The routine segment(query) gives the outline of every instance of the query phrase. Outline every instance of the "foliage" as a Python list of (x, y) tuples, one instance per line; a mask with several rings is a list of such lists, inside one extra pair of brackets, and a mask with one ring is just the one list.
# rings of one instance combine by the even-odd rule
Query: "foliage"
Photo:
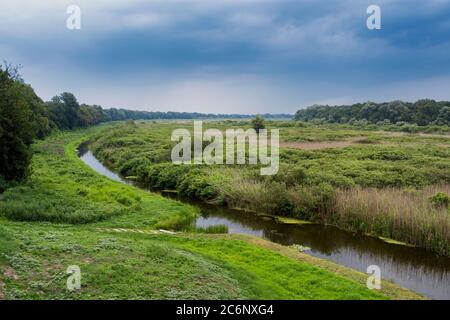
[[(268, 245), (261, 239), (198, 233), (190, 234), (178, 233), (174, 235), (156, 234), (148, 229), (171, 228), (177, 220), (182, 225), (190, 224), (190, 219), (194, 213), (191, 207), (130, 186), (112, 181), (92, 171), (77, 158), (74, 148), (100, 128), (53, 135), (35, 146), (36, 156), (33, 160), (34, 172), (28, 184), (8, 190), (7, 199), (0, 200), (0, 204), (26, 203), (40, 211), (40, 206), (66, 217), (61, 220), (67, 222), (72, 219), (73, 209), (65, 211), (66, 203), (86, 208), (102, 215), (105, 207), (113, 206), (124, 210), (121, 215), (109, 216), (103, 221), (82, 225), (60, 225), (52, 223), (23, 222), (19, 223), (0, 218), (0, 295), (7, 299), (363, 299), (418, 298), (419, 296), (388, 283), (389, 289), (376, 292), (367, 289), (365, 285), (366, 278), (359, 273), (319, 259), (302, 255), (282, 246)], [(81, 267), (83, 274), (81, 290), (70, 292), (66, 289), (66, 266), (75, 264)], [(120, 196), (125, 196), (134, 202), (138, 202), (141, 209), (131, 210), (115, 201)], [(222, 227), (208, 228), (206, 232), (224, 231)]]
[[(22, 81), (19, 77), (17, 70), (8, 66), (4, 67), (0, 66), (0, 181), (24, 180), (29, 173), (29, 165), (31, 158), (31, 153), (30, 146), (33, 140), (34, 133), (34, 127), (31, 104), (36, 103), (35, 97), (30, 96), (29, 89)], [(4, 189), (6, 184), (4, 181), (2, 184)]]
[[(351, 193), (359, 188), (369, 189), (366, 201), (386, 197), (375, 190), (401, 190), (411, 188), (423, 189), (431, 185), (450, 184), (450, 142), (447, 136), (435, 134), (395, 134), (374, 128), (356, 128), (352, 126), (335, 124), (292, 126), (292, 122), (268, 121), (267, 127), (281, 128), (280, 168), (277, 175), (266, 177), (259, 176), (259, 166), (235, 166), (213, 165), (183, 166), (171, 164), (166, 156), (172, 147), (169, 133), (180, 124), (160, 123), (140, 123), (132, 130), (120, 125), (93, 138), (96, 154), (102, 162), (110, 164), (113, 170), (130, 172), (137, 176), (138, 181), (153, 187), (177, 190), (181, 196), (249, 210), (278, 215), (284, 215), (322, 223), (331, 223), (346, 229), (383, 235), (430, 249), (445, 255), (449, 255), (445, 229), (450, 223), (450, 216), (425, 205), (422, 198), (410, 198), (411, 206), (400, 207), (385, 200), (390, 205), (383, 216), (376, 215), (370, 208), (362, 206), (356, 196), (342, 197), (345, 192)], [(224, 122), (206, 123), (204, 129), (215, 127), (222, 130), (235, 127), (249, 128), (251, 122)], [(346, 141), (345, 147), (334, 147), (330, 141)], [(317, 150), (307, 150), (303, 148), (313, 143)], [(410, 212), (424, 212), (411, 217)], [(402, 223), (393, 223), (400, 220), (397, 216), (403, 216)], [(343, 217), (337, 216), (335, 212), (342, 212)], [(378, 202), (372, 206), (379, 209)], [(355, 208), (343, 204), (354, 204)], [(411, 208), (407, 212), (401, 208)]]
[(324, 217), (325, 222), (344, 227), (349, 230), (356, 231), (401, 241), (418, 247), (422, 247), (445, 256), (450, 256), (450, 216), (445, 204), (448, 199), (446, 195), (450, 192), (450, 184), (428, 186), (419, 190), (392, 188), (375, 189), (371, 188), (357, 188), (346, 190), (338, 190), (333, 206)]
[(264, 117), (263, 119), (261, 116), (257, 116), (251, 121), (253, 129), (258, 133), (261, 131), (259, 130), (265, 129)]
[(448, 194), (441, 192), (436, 193), (436, 194), (429, 198), (432, 204), (438, 207), (444, 207), (448, 208), (448, 207), (450, 203), (450, 197)]
[[(280, 246), (276, 250), (231, 236), (226, 239), (221, 235), (203, 234), (152, 235), (127, 232), (102, 232), (93, 227), (68, 226), (63, 228), (50, 224), (26, 223), (19, 224), (6, 221), (0, 221), (0, 269), (6, 271), (0, 274), (2, 284), (1, 293), (5, 299), (103, 299), (107, 300), (122, 299), (279, 299), (364, 299), (415, 298), (419, 296), (389, 284), (390, 290), (376, 291), (367, 289), (364, 278), (360, 277), (360, 273), (318, 260), (307, 259)], [(66, 289), (67, 276), (65, 272), (68, 265), (78, 265), (82, 271), (81, 289), (71, 292)]]
[(74, 149), (83, 141), (83, 132), (73, 133), (55, 134), (43, 141), (39, 141), (34, 147), (36, 153), (33, 159), (33, 166), (34, 170), (27, 184), (10, 188), (3, 194), (0, 203), (0, 214), (12, 220), (23, 221), (47, 221), (57, 223), (83, 224), (97, 222), (106, 225), (110, 224), (111, 218), (115, 218), (115, 224), (124, 227), (148, 227), (181, 228), (192, 220), (195, 216), (195, 211), (190, 207), (166, 200), (159, 196), (147, 193), (137, 188), (130, 189), (126, 186), (98, 176), (79, 161)]
[(423, 99), (412, 103), (400, 101), (395, 101), (384, 103), (379, 103), (369, 102), (350, 105), (332, 106), (315, 105), (304, 109), (298, 110), (295, 116), (295, 120), (306, 121), (322, 121), (332, 123), (349, 123), (354, 124), (358, 122), (365, 121), (375, 124), (396, 124), (403, 126), (408, 123), (422, 126), (434, 124), (441, 125), (450, 125), (450, 102), (446, 101), (442, 101), (438, 102), (433, 100)]
[[(86, 127), (110, 121), (120, 121), (129, 120), (129, 126), (133, 128), (134, 120), (170, 119), (229, 118), (249, 118), (249, 115), (224, 115), (177, 112), (158, 112), (136, 111), (115, 108), (105, 109), (97, 105), (79, 104), (74, 94), (67, 92), (61, 93), (45, 103), (38, 97), (30, 86), (25, 84), (19, 74), (18, 69), (8, 65), (0, 66), (0, 181), (9, 181), (0, 183), (0, 190), (5, 189), (10, 182), (15, 180), (19, 181), (25, 179), (29, 173), (29, 165), (32, 155), (30, 146), (35, 138), (42, 139), (49, 135), (54, 130), (67, 130)], [(269, 118), (289, 117), (291, 115), (265, 115)]]

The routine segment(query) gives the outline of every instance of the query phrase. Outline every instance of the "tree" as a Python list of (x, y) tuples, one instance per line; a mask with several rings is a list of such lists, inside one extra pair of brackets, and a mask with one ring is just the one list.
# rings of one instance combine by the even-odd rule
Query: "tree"
[(450, 125), (450, 107), (446, 106), (444, 106), (440, 111), (437, 119), (436, 122), (439, 125)]
[(265, 125), (263, 117), (257, 116), (253, 119), (252, 120), (252, 126), (255, 130), (258, 134), (260, 130), (265, 128)]
[(387, 119), (392, 124), (409, 122), (424, 126), (432, 124), (446, 124), (448, 116), (446, 108), (449, 104), (448, 100), (439, 102), (427, 99), (425, 100), (420, 100), (414, 103), (399, 101), (394, 101), (386, 103), (379, 103), (369, 102), (361, 104), (357, 103), (352, 105), (328, 106), (315, 105), (296, 111), (295, 120), (300, 121), (312, 121), (325, 120), (330, 123), (347, 123), (351, 121), (359, 124), (361, 120), (365, 120), (369, 123), (387, 123)]
[(72, 129), (89, 125), (89, 118), (84, 111), (85, 119), (83, 116), (83, 112), (76, 98), (72, 93), (65, 92), (60, 95), (53, 97), (50, 102), (46, 103), (50, 114), (50, 117), (59, 129)]
[(69, 128), (72, 129), (81, 126), (83, 126), (81, 113), (80, 108), (80, 106), (76, 98), (72, 93), (65, 92), (60, 95), (60, 99), (64, 105), (65, 112), (67, 120), (68, 120)]
[(2, 67), (0, 64), (0, 180), (7, 181), (15, 180), (20, 181), (28, 176), (31, 157), (30, 145), (35, 135), (32, 110), (30, 106), (31, 102), (27, 93), (27, 87), (23, 82), (18, 73), (17, 69), (7, 65)]

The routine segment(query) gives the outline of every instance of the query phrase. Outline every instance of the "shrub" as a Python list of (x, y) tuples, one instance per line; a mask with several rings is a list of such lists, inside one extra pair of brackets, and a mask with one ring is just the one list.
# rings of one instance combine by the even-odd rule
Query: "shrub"
[(219, 195), (216, 189), (211, 183), (206, 175), (198, 169), (194, 169), (189, 172), (182, 177), (178, 185), (177, 189), (181, 195), (190, 198), (198, 199), (203, 200), (210, 200), (214, 199)]
[(438, 193), (431, 197), (429, 199), (432, 204), (437, 207), (448, 207), (450, 203), (450, 196), (445, 193), (441, 192), (438, 192)]
[(0, 175), (0, 194), (2, 193), (9, 188), (12, 187), (17, 184), (16, 182), (12, 181), (8, 181), (4, 179)]
[(259, 132), (259, 131), (265, 128), (265, 125), (263, 117), (257, 116), (251, 121), (253, 127), (258, 134)]
[(306, 177), (305, 171), (302, 167), (298, 166), (293, 166), (287, 167), (289, 166), (283, 166), (276, 175), (275, 175), (270, 178), (274, 181), (281, 182), (285, 182), (287, 188), (293, 186), (303, 183)]
[(365, 157), (366, 159), (375, 160), (394, 161), (407, 160), (411, 158), (411, 156), (410, 155), (400, 151), (386, 150), (382, 150), (384, 151), (378, 151), (368, 155)]
[[(278, 215), (290, 215), (292, 212), (294, 207), (292, 202), (287, 191), (286, 185), (281, 182), (272, 181), (268, 181), (263, 184), (258, 184), (257, 189), (252, 191), (253, 197), (250, 201), (250, 207), (254, 210), (268, 213)], [(236, 196), (239, 197), (239, 194)]]
[(160, 164), (153, 165), (147, 168), (146, 177), (140, 181), (150, 185), (152, 187), (159, 188), (172, 189), (170, 190), (176, 189), (178, 185), (183, 178), (189, 171), (191, 167), (185, 166), (177, 165), (170, 163), (164, 163)]
[(121, 167), (119, 171), (122, 176), (142, 176), (142, 174), (151, 164), (150, 160), (146, 157), (139, 157), (137, 158), (133, 158), (125, 162)]

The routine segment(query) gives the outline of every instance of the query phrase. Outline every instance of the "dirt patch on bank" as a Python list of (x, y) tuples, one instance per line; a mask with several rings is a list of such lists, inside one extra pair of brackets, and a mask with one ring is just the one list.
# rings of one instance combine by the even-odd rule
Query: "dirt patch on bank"
[(19, 278), (14, 269), (13, 269), (9, 267), (8, 266), (4, 272), (4, 276), (11, 279), (16, 280)]
[(375, 133), (382, 134), (386, 136), (396, 137), (411, 136), (429, 137), (440, 138), (450, 138), (450, 134), (446, 133), (438, 134), (440, 133), (425, 133), (421, 132), (413, 133), (404, 132), (384, 131), (375, 131)]
[(328, 149), (340, 148), (344, 148), (357, 143), (363, 143), (366, 138), (363, 137), (353, 139), (341, 141), (329, 141), (307, 142), (281, 142), (280, 145), (281, 147), (301, 149), (310, 151)]

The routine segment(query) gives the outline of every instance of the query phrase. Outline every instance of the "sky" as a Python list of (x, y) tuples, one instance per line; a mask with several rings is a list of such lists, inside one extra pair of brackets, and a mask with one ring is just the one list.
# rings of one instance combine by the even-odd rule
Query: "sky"
[[(0, 59), (22, 67), (21, 72), (24, 78), (44, 100), (66, 91), (74, 93), (80, 102), (111, 107), (153, 111), (184, 111), (216, 113), (293, 113), (300, 108), (315, 104), (346, 104), (355, 102), (400, 100), (413, 101), (423, 98), (450, 100), (450, 0), (164, 0), (0, 0)], [(368, 5), (377, 4), (381, 10), (381, 30), (369, 30), (366, 25)], [(81, 30), (69, 30), (66, 25), (69, 5), (77, 5), (81, 11)]]

